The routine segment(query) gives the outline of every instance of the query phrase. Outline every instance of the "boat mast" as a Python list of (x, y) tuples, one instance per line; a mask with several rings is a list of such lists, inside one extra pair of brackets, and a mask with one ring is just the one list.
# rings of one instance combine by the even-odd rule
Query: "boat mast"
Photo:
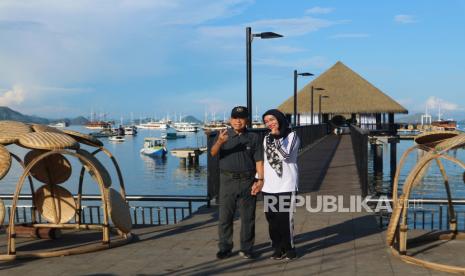
[(441, 121), (441, 104), (439, 100), (438, 101), (438, 121)]

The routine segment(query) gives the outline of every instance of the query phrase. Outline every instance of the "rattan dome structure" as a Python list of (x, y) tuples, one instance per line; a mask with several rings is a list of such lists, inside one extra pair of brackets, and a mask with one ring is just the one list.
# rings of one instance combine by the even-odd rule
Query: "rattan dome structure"
[[(461, 267), (433, 262), (421, 259), (414, 255), (409, 255), (407, 251), (408, 240), (407, 235), (409, 229), (407, 224), (409, 199), (412, 194), (412, 190), (416, 187), (425, 176), (429, 166), (433, 163), (437, 164), (443, 179), (443, 183), (436, 184), (443, 186), (447, 195), (449, 220), (447, 222), (450, 230), (442, 234), (428, 237), (426, 241), (461, 239), (465, 239), (465, 233), (460, 233), (457, 229), (457, 221), (452, 200), (452, 192), (449, 185), (449, 179), (442, 161), (452, 162), (465, 171), (465, 164), (464, 162), (449, 154), (451, 150), (460, 149), (465, 147), (465, 135), (457, 132), (443, 131), (436, 131), (434, 132), (428, 132), (419, 136), (415, 140), (416, 144), (404, 152), (397, 167), (396, 173), (393, 182), (393, 210), (386, 233), (386, 241), (393, 254), (406, 262), (428, 268), (447, 272), (460, 273), (465, 274), (465, 267)], [(398, 188), (400, 171), (404, 165), (407, 158), (414, 150), (419, 150), (423, 153), (415, 165), (409, 173), (403, 185), (401, 194), (398, 197)]]
[[(0, 198), (0, 225), (2, 225), (6, 214), (9, 219), (9, 223), (7, 227), (7, 252), (0, 255), (0, 260), (10, 260), (18, 258), (62, 256), (96, 251), (122, 245), (132, 240), (130, 210), (126, 198), (124, 183), (120, 168), (114, 156), (104, 147), (102, 142), (92, 136), (74, 131), (62, 131), (46, 126), (36, 124), (32, 125), (11, 121), (0, 121), (0, 180), (8, 173), (13, 159), (24, 169), (18, 181), (8, 214)], [(94, 230), (101, 231), (102, 235), (101, 241), (74, 246), (70, 248), (29, 253), (17, 252), (15, 231), (18, 200), (27, 179), (32, 195), (31, 204), (34, 210), (31, 215), (31, 222), (27, 226), (35, 228), (43, 228), (74, 229), (78, 231)], [(83, 223), (82, 202), (84, 178), (87, 172), (99, 188), (103, 221), (99, 223)], [(112, 186), (113, 181), (107, 169), (96, 156), (99, 152), (103, 152), (111, 160), (117, 175), (119, 187)], [(67, 158), (75, 158), (81, 167), (78, 181), (71, 178), (72, 164)], [(24, 160), (4, 146), (13, 143), (29, 151), (24, 155)], [(77, 194), (73, 194), (65, 187), (65, 183), (78, 183)], [(82, 148), (80, 144), (92, 147), (92, 153)], [(39, 188), (35, 189), (34, 180), (42, 183)], [(46, 223), (39, 223), (38, 217), (45, 219)]]

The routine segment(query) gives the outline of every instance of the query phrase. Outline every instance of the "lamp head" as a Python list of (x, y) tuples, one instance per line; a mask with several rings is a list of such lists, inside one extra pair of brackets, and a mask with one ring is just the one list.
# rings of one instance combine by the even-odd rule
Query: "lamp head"
[(279, 38), (284, 36), (273, 32), (261, 32), (263, 33), (255, 34), (254, 33), (254, 37), (259, 37), (263, 39), (266, 39)]

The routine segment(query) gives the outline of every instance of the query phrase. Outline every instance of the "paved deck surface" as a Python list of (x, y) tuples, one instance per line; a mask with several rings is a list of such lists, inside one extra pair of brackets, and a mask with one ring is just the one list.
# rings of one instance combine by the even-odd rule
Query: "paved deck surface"
[[(271, 253), (267, 231), (267, 225), (263, 212), (262, 202), (258, 202), (256, 234), (256, 252), (260, 256), (255, 260), (245, 260), (236, 255), (226, 260), (215, 260), (217, 248), (217, 211), (215, 207), (201, 209), (195, 216), (175, 226), (151, 227), (137, 229), (138, 241), (125, 246), (95, 253), (55, 258), (0, 263), (0, 275), (197, 275), (220, 274), (243, 275), (423, 275), (447, 275), (406, 264), (391, 256), (384, 242), (384, 233), (379, 229), (375, 217), (368, 213), (310, 213), (302, 207), (297, 210), (295, 225), (297, 250), (299, 258), (292, 261), (276, 261), (268, 259)], [(350, 195), (359, 195), (360, 191), (351, 144), (350, 136), (330, 136), (320, 141), (318, 145), (304, 152), (300, 158), (301, 182), (301, 191), (314, 198), (318, 195), (342, 195), (347, 200)], [(238, 231), (235, 231), (235, 245), (239, 244), (238, 239)], [(236, 221), (235, 230), (239, 229), (239, 221)], [(450, 249), (457, 250), (455, 242)], [(448, 252), (448, 248), (436, 249)], [(428, 256), (425, 250), (421, 254)], [(19, 244), (18, 251), (22, 249)]]

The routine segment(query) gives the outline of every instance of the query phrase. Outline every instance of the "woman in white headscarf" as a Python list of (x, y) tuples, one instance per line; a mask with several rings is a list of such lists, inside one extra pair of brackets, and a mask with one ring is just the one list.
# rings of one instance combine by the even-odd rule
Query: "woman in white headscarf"
[(289, 259), (297, 258), (294, 243), (294, 231), (293, 218), (295, 203), (295, 196), (298, 186), (298, 173), (297, 160), (300, 143), (299, 137), (289, 128), (289, 124), (284, 114), (276, 109), (271, 109), (263, 114), (263, 120), (266, 126), (271, 131), (264, 137), (264, 178), (263, 187), (256, 187), (251, 192), (256, 193), (261, 189), (264, 195), (264, 200), (266, 216), (269, 226), (269, 234), (271, 239), (273, 250), (272, 259), (279, 260), (284, 258)]

